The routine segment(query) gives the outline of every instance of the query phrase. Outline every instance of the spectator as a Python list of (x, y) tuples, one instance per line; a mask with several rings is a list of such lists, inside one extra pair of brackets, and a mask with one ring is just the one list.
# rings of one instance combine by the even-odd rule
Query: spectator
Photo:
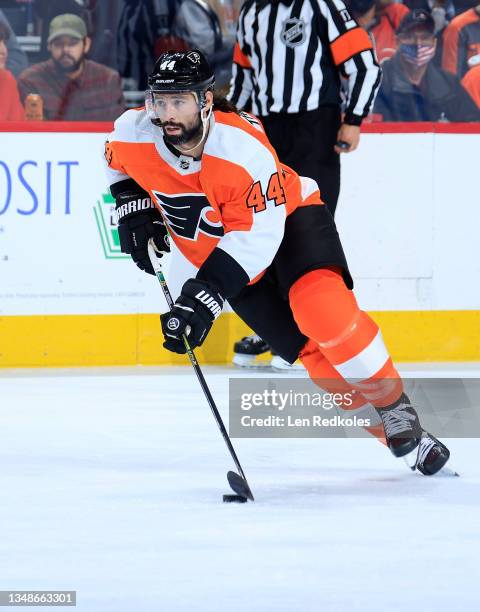
[(411, 10), (418, 9), (423, 9), (431, 13), (435, 23), (435, 35), (442, 31), (443, 31), (448, 22), (449, 22), (454, 18), (456, 14), (454, 2), (453, 0), (404, 0), (404, 4)]
[(480, 109), (480, 63), (468, 71), (462, 80), (462, 84), (472, 98), (476, 103), (478, 108)]
[(177, 0), (177, 13), (175, 17), (174, 26), (177, 36), (184, 40), (188, 49), (198, 48), (206, 54), (215, 74), (217, 91), (228, 87), (231, 76), (231, 69), (235, 36), (229, 41), (227, 35), (222, 29), (219, 13), (220, 3), (213, 0), (206, 1), (202, 0)]
[(91, 41), (87, 34), (86, 24), (78, 15), (64, 14), (54, 18), (50, 24), (48, 42), (48, 48), (52, 58), (33, 66), (22, 73), (19, 78), (19, 85), (22, 102), (30, 92), (38, 94), (43, 98), (44, 118), (50, 120), (115, 120), (123, 111), (125, 106), (119, 74), (110, 68), (85, 58), (90, 48)]
[(8, 59), (6, 68), (16, 77), (24, 70), (28, 67), (28, 60), (26, 55), (21, 48), (13, 31), (4, 13), (0, 9), (0, 24), (4, 24), (6, 26), (9, 33), (9, 37), (7, 43), (8, 55)]
[(24, 119), (24, 110), (21, 104), (16, 82), (14, 77), (9, 70), (6, 69), (8, 58), (8, 48), (7, 46), (10, 35), (10, 31), (5, 24), (0, 22), (0, 97), (1, 101), (0, 108), (0, 121), (19, 121)]
[(220, 21), (213, 7), (204, 0), (124, 0), (118, 20), (117, 57), (119, 71), (123, 77), (132, 81), (137, 89), (144, 90), (147, 86), (146, 75), (153, 67), (155, 58), (163, 52), (170, 50), (182, 51), (197, 48), (206, 54), (215, 71), (217, 89), (228, 83), (230, 76), (231, 62), (233, 54), (233, 43), (229, 43), (223, 35)]
[[(38, 20), (38, 26), (41, 37), (41, 44), (40, 51), (37, 58), (42, 61), (49, 59), (48, 40), (48, 27), (54, 18), (62, 14), (73, 14), (82, 18), (86, 22), (88, 35), (91, 37), (91, 25), (92, 21), (89, 9), (92, 0), (35, 0), (35, 13)], [(118, 4), (115, 0), (114, 4)]]
[(39, 30), (41, 34), (41, 47), (38, 59), (42, 61), (49, 58), (48, 45), (48, 24), (58, 15), (67, 13), (77, 15), (85, 21), (88, 35), (91, 39), (91, 47), (88, 55), (89, 59), (108, 66), (114, 70), (118, 70), (117, 50), (117, 32), (120, 15), (124, 8), (125, 0), (111, 0), (107, 1), (87, 0), (35, 0), (35, 10), (39, 23)]
[(468, 10), (454, 18), (445, 30), (443, 36), (443, 47), (442, 68), (456, 75), (461, 79), (470, 68), (469, 61), (476, 56), (480, 54), (480, 4), (474, 8)]
[[(155, 43), (159, 28), (170, 34), (172, 17), (176, 4), (176, 0), (164, 0), (158, 3), (160, 14), (156, 13), (152, 0), (123, 0), (117, 26), (117, 55), (118, 69), (123, 78), (128, 80), (131, 85), (132, 89), (145, 90), (147, 86), (146, 74), (152, 71), (156, 56)], [(177, 47), (172, 45), (173, 41), (169, 40), (170, 48), (177, 49)]]
[(402, 4), (395, 3), (390, 0), (350, 0), (347, 4), (353, 16), (361, 27), (368, 31), (373, 36), (375, 44), (375, 49), (379, 63), (391, 58), (394, 54), (396, 50), (396, 37), (395, 32), (402, 19), (410, 10)]
[(464, 12), (471, 8), (475, 7), (478, 1), (479, 0), (453, 0), (453, 2), (455, 10), (455, 15), (459, 15)]
[(435, 25), (431, 14), (421, 9), (414, 9), (402, 21), (397, 32), (398, 49), (393, 58), (383, 64), (384, 75), (382, 85), (375, 103), (374, 112), (382, 115), (385, 121), (476, 121), (480, 120), (480, 114), (473, 100), (463, 87), (457, 77), (439, 68), (431, 61), (435, 54), (436, 41), (434, 33)]

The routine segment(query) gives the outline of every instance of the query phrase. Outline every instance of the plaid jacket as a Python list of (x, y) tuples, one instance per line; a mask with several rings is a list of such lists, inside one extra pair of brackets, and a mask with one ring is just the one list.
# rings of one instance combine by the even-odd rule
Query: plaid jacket
[(70, 79), (56, 68), (52, 59), (33, 65), (22, 72), (18, 79), (18, 84), (22, 103), (30, 93), (37, 93), (43, 98), (44, 120), (71, 120), (108, 121), (116, 119), (125, 109), (125, 104), (121, 87), (120, 75), (115, 71), (101, 64), (85, 59), (84, 69), (80, 77), (74, 80)]

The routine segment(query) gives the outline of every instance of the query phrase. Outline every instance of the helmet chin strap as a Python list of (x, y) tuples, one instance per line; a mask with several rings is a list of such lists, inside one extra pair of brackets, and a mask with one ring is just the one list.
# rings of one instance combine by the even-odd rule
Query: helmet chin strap
[(213, 109), (213, 104), (207, 112), (205, 108), (200, 109), (200, 113), (202, 124), (202, 135), (199, 141), (193, 147), (186, 149), (178, 149), (183, 153), (187, 153), (195, 149), (202, 144), (206, 137), (208, 123)]

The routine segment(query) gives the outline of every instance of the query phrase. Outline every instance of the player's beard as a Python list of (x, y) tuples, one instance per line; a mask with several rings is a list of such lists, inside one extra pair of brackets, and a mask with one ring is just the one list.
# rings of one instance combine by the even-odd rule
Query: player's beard
[(173, 135), (169, 134), (163, 129), (164, 140), (173, 145), (182, 145), (201, 138), (203, 129), (200, 113), (198, 113), (192, 125), (188, 127), (181, 123), (177, 123), (169, 121), (163, 122), (160, 127), (164, 128), (168, 126), (179, 128), (183, 131), (178, 135)]
[[(80, 68), (84, 61), (83, 55), (79, 60), (75, 61), (69, 56), (63, 56), (58, 60), (52, 58), (58, 71), (67, 74), (74, 73)], [(64, 57), (69, 57), (72, 59), (72, 63), (68, 65), (62, 64), (60, 60)]]

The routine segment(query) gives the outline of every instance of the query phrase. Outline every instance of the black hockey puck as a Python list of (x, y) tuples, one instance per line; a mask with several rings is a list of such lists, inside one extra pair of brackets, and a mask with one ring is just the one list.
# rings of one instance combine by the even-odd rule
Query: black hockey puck
[(245, 503), (247, 502), (247, 498), (240, 495), (230, 494), (225, 494), (227, 495), (223, 495), (223, 502), (226, 503)]

